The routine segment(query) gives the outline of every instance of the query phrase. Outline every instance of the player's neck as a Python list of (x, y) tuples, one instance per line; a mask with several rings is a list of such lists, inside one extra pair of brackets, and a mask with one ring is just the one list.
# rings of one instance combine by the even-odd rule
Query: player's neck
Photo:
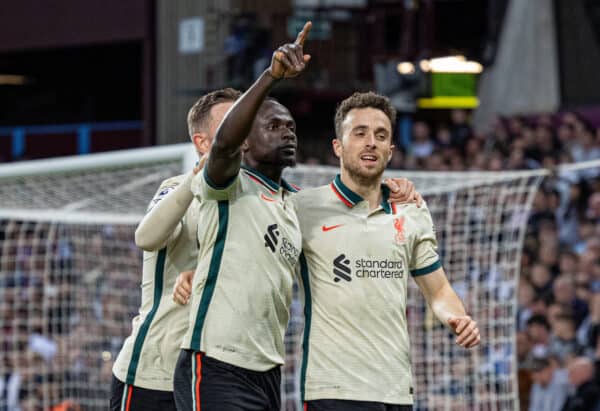
[(368, 201), (370, 210), (377, 208), (381, 203), (382, 199), (381, 182), (381, 176), (379, 176), (375, 179), (367, 179), (360, 176), (350, 173), (342, 167), (340, 175), (343, 184), (347, 186), (351, 190), (362, 197), (364, 200)]
[(278, 184), (281, 184), (281, 178), (282, 172), (284, 167), (280, 166), (276, 166), (271, 164), (260, 163), (252, 161), (246, 161), (245, 159), (244, 164), (247, 166), (254, 169), (270, 179)]

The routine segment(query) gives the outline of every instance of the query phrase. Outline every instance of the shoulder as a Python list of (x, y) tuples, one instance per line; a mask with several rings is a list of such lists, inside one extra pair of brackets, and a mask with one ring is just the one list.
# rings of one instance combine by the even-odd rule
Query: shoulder
[(306, 188), (299, 191), (293, 194), (289, 199), (295, 204), (304, 206), (312, 204), (313, 205), (317, 205), (322, 204), (322, 200), (326, 198), (327, 190), (330, 190), (328, 186), (322, 186), (320, 187)]

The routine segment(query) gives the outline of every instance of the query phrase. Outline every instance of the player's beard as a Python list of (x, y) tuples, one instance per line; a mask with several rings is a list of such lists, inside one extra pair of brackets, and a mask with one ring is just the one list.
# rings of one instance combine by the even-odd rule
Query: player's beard
[(379, 162), (377, 166), (369, 170), (367, 170), (359, 164), (360, 160), (355, 158), (347, 153), (344, 153), (342, 160), (342, 167), (350, 178), (356, 183), (362, 186), (370, 186), (377, 185), (381, 182), (382, 176), (386, 166), (384, 162)]

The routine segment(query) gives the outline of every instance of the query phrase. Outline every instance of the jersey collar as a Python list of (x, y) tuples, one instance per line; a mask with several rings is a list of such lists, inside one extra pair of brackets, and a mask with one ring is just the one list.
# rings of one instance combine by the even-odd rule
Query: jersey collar
[(246, 165), (242, 165), (241, 167), (248, 176), (254, 181), (268, 189), (273, 195), (278, 191), (280, 187), (290, 192), (296, 192), (299, 190), (297, 188), (290, 184), (282, 178), (281, 181), (281, 185), (280, 185), (258, 171)]
[[(364, 200), (362, 197), (354, 192), (343, 183), (339, 173), (330, 185), (331, 188), (336, 195), (347, 207), (352, 208), (360, 202)], [(382, 201), (380, 205), (387, 214), (396, 214), (395, 205), (388, 202), (389, 194), (390, 192), (388, 187), (384, 184), (381, 185), (382, 195)]]

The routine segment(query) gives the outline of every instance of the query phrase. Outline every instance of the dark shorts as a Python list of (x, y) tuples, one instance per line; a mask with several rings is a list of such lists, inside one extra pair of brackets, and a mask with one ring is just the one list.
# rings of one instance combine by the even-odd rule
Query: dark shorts
[(412, 411), (412, 405), (406, 405), (388, 404), (377, 402), (356, 401), (328, 399), (321, 400), (314, 400), (305, 402), (304, 409), (306, 411)]
[(152, 390), (126, 384), (118, 380), (113, 374), (111, 386), (110, 411), (176, 411), (175, 403), (173, 393), (169, 391)]
[(264, 372), (254, 371), (235, 366), (206, 356), (205, 353), (182, 350), (177, 363), (174, 380), (174, 394), (178, 411), (280, 411), (281, 403), (280, 385), (281, 381), (280, 366)]

